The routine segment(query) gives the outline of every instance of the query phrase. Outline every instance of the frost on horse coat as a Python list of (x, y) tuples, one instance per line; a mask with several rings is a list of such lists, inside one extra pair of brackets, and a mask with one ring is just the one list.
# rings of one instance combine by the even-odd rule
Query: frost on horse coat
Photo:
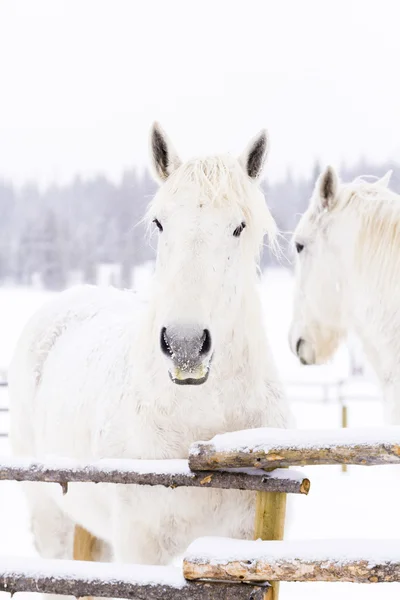
[[(64, 292), (36, 313), (24, 330), (10, 368), (9, 379), (12, 408), (11, 439), (15, 454), (42, 458), (53, 455), (89, 460), (111, 457), (148, 459), (187, 458), (190, 443), (232, 430), (265, 426), (284, 427), (288, 421), (288, 413), (265, 334), (257, 288), (257, 261), (264, 234), (274, 235), (274, 224), (257, 182), (266, 154), (266, 133), (256, 137), (239, 160), (229, 156), (206, 158), (181, 164), (167, 137), (157, 125), (151, 134), (154, 165), (162, 184), (149, 209), (148, 217), (160, 228), (154, 284), (148, 299), (141, 299), (133, 292), (84, 286)], [(107, 545), (107, 552), (99, 551), (102, 558), (137, 563), (166, 563), (187, 546), (194, 537), (211, 534), (251, 539), (254, 515), (254, 496), (252, 492), (94, 484), (71, 484), (65, 497), (58, 485), (26, 484), (36, 544), (43, 557), (71, 557), (74, 524), (80, 524)]]
[(359, 178), (349, 184), (341, 184), (334, 170), (329, 166), (318, 180), (309, 207), (300, 220), (293, 237), (297, 255), (294, 312), (290, 336), (292, 350), (304, 364), (318, 364), (326, 362), (333, 354), (341, 340), (350, 332), (355, 332), (361, 341), (364, 351), (379, 379), (383, 389), (387, 419), (394, 424), (400, 424), (400, 197), (387, 188), (390, 172), (380, 180), (371, 183)]

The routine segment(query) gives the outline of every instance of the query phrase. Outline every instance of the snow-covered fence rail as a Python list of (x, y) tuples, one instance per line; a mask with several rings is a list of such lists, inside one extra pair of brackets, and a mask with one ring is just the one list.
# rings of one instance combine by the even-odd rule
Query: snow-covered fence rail
[(243, 585), (223, 582), (203, 583), (190, 582), (185, 580), (180, 569), (172, 567), (137, 565), (125, 565), (58, 560), (24, 559), (14, 559), (0, 558), (0, 590), (13, 594), (17, 592), (36, 592), (50, 594), (72, 595), (77, 598), (89, 596), (143, 600), (263, 600), (265, 592), (268, 592), (269, 586), (263, 587), (259, 585)]
[(258, 429), (217, 435), (211, 441), (195, 443), (190, 449), (189, 462), (190, 468), (196, 471), (233, 468), (258, 468), (267, 469), (290, 466), (348, 464), (359, 465), (373, 465), (400, 464), (400, 427), (388, 427), (390, 428), (362, 429), (353, 428), (332, 430), (308, 430)]
[(195, 472), (189, 469), (188, 461), (183, 459), (167, 460), (104, 459), (91, 463), (80, 463), (76, 461), (56, 458), (45, 462), (22, 458), (2, 458), (0, 462), (0, 480), (29, 481), (59, 483), (67, 493), (68, 483), (79, 482), (148, 485), (152, 486), (159, 485), (172, 488), (179, 487), (194, 487), (249, 490), (268, 492), (307, 494), (310, 488), (310, 482), (304, 475), (293, 470), (279, 469), (272, 472), (266, 472), (260, 469), (251, 469), (226, 471)]
[(396, 540), (386, 540), (369, 542), (365, 540), (299, 541), (274, 542), (268, 541), (247, 541), (218, 538), (204, 538), (195, 541), (186, 552), (183, 569), (185, 578), (189, 580), (207, 579), (249, 582), (282, 581), (298, 582), (317, 581), (332, 582), (336, 581), (361, 583), (400, 582), (400, 542)]

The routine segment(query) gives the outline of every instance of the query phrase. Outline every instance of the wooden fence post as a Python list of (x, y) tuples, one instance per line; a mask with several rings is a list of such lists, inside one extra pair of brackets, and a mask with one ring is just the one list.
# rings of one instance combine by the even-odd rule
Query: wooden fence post
[[(343, 399), (342, 401), (342, 428), (347, 428), (348, 426), (348, 408)], [(342, 464), (342, 472), (347, 472), (348, 468), (346, 464)]]
[[(271, 540), (282, 540), (284, 535), (284, 531), (286, 507), (286, 493), (281, 493), (257, 492), (256, 505), (255, 528), (254, 539)], [(274, 581), (265, 596), (264, 600), (278, 600), (279, 594), (279, 581)]]
[[(77, 524), (74, 530), (73, 553), (73, 560), (84, 561), (95, 561), (95, 550), (97, 539), (93, 536), (85, 529)], [(92, 596), (88, 596), (81, 599), (82, 600), (92, 600)]]
[(74, 532), (73, 560), (84, 561), (95, 561), (94, 553), (96, 542), (96, 538), (90, 534), (87, 530), (80, 526), (76, 524)]
[[(343, 386), (344, 382), (340, 381), (338, 384), (338, 399), (341, 406), (341, 428), (348, 428), (348, 409), (345, 396), (343, 392)], [(342, 472), (347, 472), (348, 468), (346, 464), (342, 464), (341, 468)]]

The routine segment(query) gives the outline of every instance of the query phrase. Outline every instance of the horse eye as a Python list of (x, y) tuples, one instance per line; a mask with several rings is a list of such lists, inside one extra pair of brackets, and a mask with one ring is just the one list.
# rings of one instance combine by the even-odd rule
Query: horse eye
[(299, 254), (303, 251), (304, 247), (304, 245), (300, 243), (296, 242), (295, 245), (297, 253)]
[(235, 237), (239, 237), (242, 232), (246, 226), (246, 224), (247, 223), (243, 222), (234, 230), (233, 235)]
[(154, 219), (153, 221), (161, 233), (163, 230), (163, 228), (161, 224), (158, 220), (159, 219)]

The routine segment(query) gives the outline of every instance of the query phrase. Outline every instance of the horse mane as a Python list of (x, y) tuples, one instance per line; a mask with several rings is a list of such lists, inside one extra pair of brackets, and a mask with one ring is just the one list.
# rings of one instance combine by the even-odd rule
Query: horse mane
[(367, 182), (364, 176), (356, 178), (352, 183), (342, 185), (339, 194), (337, 205), (335, 209), (349, 212), (357, 217), (361, 222), (361, 226), (358, 238), (358, 256), (367, 256), (370, 261), (377, 262), (382, 266), (396, 266), (398, 262), (397, 258), (400, 253), (400, 195), (392, 191), (379, 181)]
[(183, 164), (172, 174), (158, 191), (149, 206), (145, 219), (148, 225), (153, 219), (164, 203), (174, 202), (179, 196), (185, 195), (186, 190), (190, 190), (190, 196), (193, 196), (193, 190), (197, 189), (200, 202), (218, 208), (226, 206), (237, 210), (238, 219), (245, 218), (247, 226), (252, 230), (254, 237), (257, 241), (258, 251), (261, 251), (263, 236), (267, 235), (270, 248), (276, 253), (278, 252), (278, 232), (276, 224), (267, 206), (264, 196), (257, 183), (249, 178), (236, 158), (228, 154), (194, 159)]
[(372, 217), (386, 215), (388, 217), (400, 218), (400, 195), (390, 190), (386, 185), (381, 183), (382, 180), (377, 178), (377, 181), (367, 181), (366, 178), (371, 176), (362, 175), (356, 178), (351, 182), (342, 184), (335, 209), (339, 210), (350, 209), (356, 209), (359, 214)]

